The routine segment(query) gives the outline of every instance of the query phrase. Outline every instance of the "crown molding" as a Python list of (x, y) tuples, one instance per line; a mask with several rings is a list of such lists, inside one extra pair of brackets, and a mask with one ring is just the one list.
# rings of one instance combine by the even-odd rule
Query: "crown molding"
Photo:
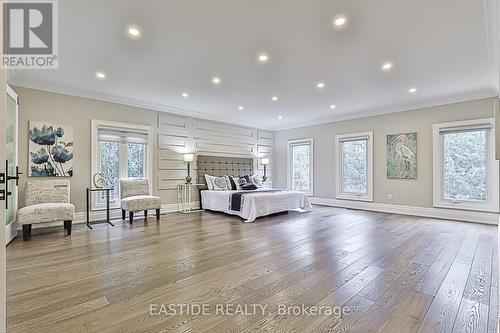
[(13, 86), (83, 98), (146, 109), (151, 110), (203, 119), (259, 129), (273, 131), (280, 131), (342, 121), (364, 118), (393, 113), (409, 111), (458, 103), (494, 97), (498, 97), (498, 91), (494, 89), (487, 89), (440, 98), (404, 105), (365, 110), (306, 121), (294, 122), (276, 126), (271, 126), (257, 122), (243, 121), (233, 118), (229, 118), (209, 115), (196, 111), (139, 100), (96, 92), (80, 89), (61, 86), (54, 84), (44, 84), (42, 88), (39, 85), (25, 82), (17, 82), (10, 77), (8, 83)]
[(377, 116), (386, 114), (410, 111), (446, 105), (495, 97), (499, 95), (497, 92), (489, 89), (485, 89), (479, 91), (468, 93), (429, 100), (416, 103), (402, 105), (398, 106), (381, 108), (374, 109), (336, 115), (312, 120), (286, 124), (274, 128), (275, 131), (280, 131), (292, 129), (312, 126), (336, 122)]
[(66, 95), (94, 100), (151, 110), (197, 118), (207, 120), (237, 125), (241, 126), (273, 131), (274, 127), (258, 122), (253, 122), (247, 118), (243, 121), (240, 119), (209, 115), (197, 111), (171, 106), (154, 103), (136, 99), (113, 95), (76, 88), (72, 88), (54, 84), (48, 84), (44, 83), (43, 86), (36, 84), (24, 82), (17, 82), (13, 77), (9, 77), (9, 85), (41, 91)]

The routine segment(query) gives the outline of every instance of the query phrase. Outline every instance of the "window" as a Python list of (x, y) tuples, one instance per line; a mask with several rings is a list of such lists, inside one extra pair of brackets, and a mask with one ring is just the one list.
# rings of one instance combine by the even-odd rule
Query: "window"
[(293, 140), (288, 141), (288, 187), (295, 190), (305, 192), (309, 195), (313, 195), (313, 138), (307, 138), (309, 139)]
[[(93, 149), (92, 156), (92, 175), (98, 172), (102, 174), (106, 181), (106, 186), (114, 188), (111, 199), (112, 207), (119, 207), (119, 178), (149, 178), (151, 184), (152, 173), (151, 166), (152, 168), (151, 158), (152, 160), (151, 128), (146, 126), (109, 122), (94, 120), (92, 130)], [(92, 198), (94, 207), (101, 208), (105, 205), (105, 192), (99, 192), (100, 195), (96, 195)]]
[(439, 207), (473, 210), (498, 211), (498, 163), (495, 159), (494, 150), (494, 119), (480, 119), (478, 120), (437, 124), (433, 125), (434, 161), (434, 206)]
[(337, 191), (336, 198), (341, 199), (369, 201), (373, 200), (372, 190), (373, 174), (373, 132), (363, 132), (336, 136), (336, 157), (337, 161), (336, 176)]
[(143, 178), (145, 174), (144, 175), (145, 157), (145, 143), (127, 143), (127, 155), (128, 159), (127, 166), (127, 177), (132, 178)]

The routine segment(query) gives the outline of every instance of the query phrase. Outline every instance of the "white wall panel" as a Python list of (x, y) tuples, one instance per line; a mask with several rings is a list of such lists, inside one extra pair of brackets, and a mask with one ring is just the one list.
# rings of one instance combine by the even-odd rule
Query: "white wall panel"
[(159, 134), (158, 137), (158, 147), (161, 149), (177, 149), (186, 148), (189, 146), (188, 143), (189, 138), (187, 137), (172, 136), (163, 134)]
[(228, 153), (240, 155), (246, 154), (250, 155), (254, 153), (255, 145), (249, 144), (232, 144), (224, 143), (213, 141), (209, 141), (197, 139), (195, 142), (196, 151), (211, 152), (215, 152)]
[[(263, 176), (263, 168), (257, 156), (265, 156), (270, 158), (272, 164), (272, 157), (274, 141), (274, 133), (251, 128), (187, 117), (164, 114), (158, 114), (158, 128), (157, 173), (156, 177), (158, 190), (161, 197), (170, 200), (176, 200), (176, 193), (177, 185), (183, 183), (187, 174), (186, 165), (183, 161), (182, 152), (192, 152), (196, 154), (201, 154), (225, 156), (249, 156), (254, 158), (254, 166), (257, 173)], [(196, 161), (191, 164), (191, 176), (196, 175)], [(272, 175), (272, 168), (270, 164), (267, 168), (267, 174), (270, 179)]]
[(275, 133), (266, 131), (259, 130), (257, 131), (258, 143), (263, 144), (270, 145), (268, 146), (273, 146), (274, 140), (274, 134)]
[[(192, 134), (196, 137), (219, 136), (239, 138), (250, 138), (254, 140), (256, 135), (256, 130), (244, 127), (234, 125), (224, 124), (201, 120), (195, 120), (194, 133)], [(202, 134), (205, 133), (205, 135)]]
[(269, 156), (267, 155), (272, 155), (273, 149), (273, 147), (272, 146), (258, 145), (257, 147), (257, 151), (259, 155), (260, 156), (264, 155)]
[(190, 120), (189, 118), (185, 117), (177, 116), (161, 113), (158, 116), (158, 128), (161, 129), (169, 129), (173, 127), (175, 127), (183, 129), (188, 130), (188, 124)]

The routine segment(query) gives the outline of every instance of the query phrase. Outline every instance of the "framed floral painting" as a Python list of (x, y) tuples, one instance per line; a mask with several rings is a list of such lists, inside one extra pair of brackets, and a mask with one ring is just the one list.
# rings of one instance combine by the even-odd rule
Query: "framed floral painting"
[(29, 176), (36, 177), (73, 177), (73, 126), (44, 122), (34, 121), (30, 121), (29, 126), (28, 138), (29, 144)]

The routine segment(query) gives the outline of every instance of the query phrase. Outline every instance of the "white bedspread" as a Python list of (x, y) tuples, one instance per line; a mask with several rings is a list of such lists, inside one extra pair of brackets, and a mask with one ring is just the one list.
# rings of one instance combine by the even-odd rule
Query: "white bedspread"
[[(308, 210), (312, 209), (310, 202), (306, 194), (302, 192), (292, 191), (270, 192), (269, 193), (263, 192), (249, 193), (244, 195), (242, 211), (234, 211), (229, 209), (229, 195), (237, 191), (214, 191), (206, 190), (201, 192), (202, 202), (202, 208), (204, 209), (223, 212), (228, 214), (240, 216), (247, 222), (253, 222), (258, 217), (264, 216), (284, 211), (301, 209)], [(258, 189), (264, 191), (267, 189)]]

